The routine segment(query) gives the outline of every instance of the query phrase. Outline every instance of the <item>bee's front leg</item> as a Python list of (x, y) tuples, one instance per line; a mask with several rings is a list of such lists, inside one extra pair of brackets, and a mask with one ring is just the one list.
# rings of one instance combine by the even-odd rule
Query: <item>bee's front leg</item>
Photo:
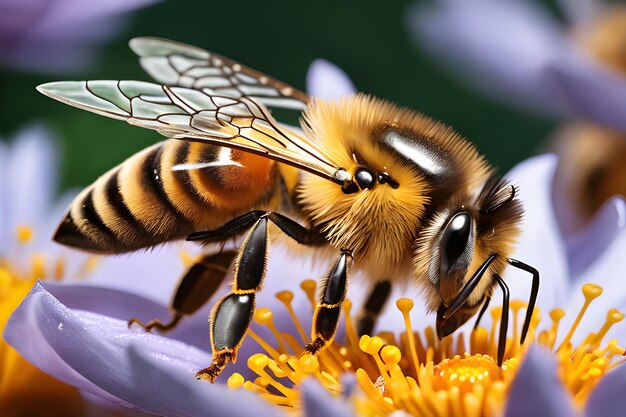
[(305, 353), (316, 354), (329, 345), (333, 339), (338, 325), (342, 304), (345, 299), (347, 288), (347, 282), (350, 270), (353, 260), (352, 251), (343, 249), (337, 261), (324, 283), (324, 287), (314, 313), (311, 335), (312, 342), (307, 345), (304, 349)]

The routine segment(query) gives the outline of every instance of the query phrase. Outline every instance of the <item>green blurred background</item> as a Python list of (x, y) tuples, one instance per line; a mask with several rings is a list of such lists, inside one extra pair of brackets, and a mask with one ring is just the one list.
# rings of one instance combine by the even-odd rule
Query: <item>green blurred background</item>
[(178, 0), (163, 2), (133, 14), (130, 26), (104, 49), (99, 61), (92, 69), (69, 78), (50, 74), (37, 75), (0, 71), (0, 135), (5, 140), (25, 123), (42, 120), (56, 132), (62, 147), (62, 188), (88, 184), (101, 174), (133, 153), (160, 139), (159, 134), (62, 105), (36, 93), (35, 86), (44, 82), (65, 79), (147, 79), (126, 42), (134, 36), (157, 36), (184, 42), (223, 54), (302, 89), (308, 67), (315, 58), (324, 58), (335, 63), (348, 73), (358, 89), (428, 114), (454, 127), (477, 144), (480, 150), (504, 173), (518, 162), (536, 152), (540, 143), (554, 127), (554, 122), (516, 111), (478, 95), (456, 80), (410, 43), (404, 13), (414, 0), (386, 2), (372, 1), (320, 1), (304, 3), (289, 1), (264, 2), (245, 0), (226, 2)]

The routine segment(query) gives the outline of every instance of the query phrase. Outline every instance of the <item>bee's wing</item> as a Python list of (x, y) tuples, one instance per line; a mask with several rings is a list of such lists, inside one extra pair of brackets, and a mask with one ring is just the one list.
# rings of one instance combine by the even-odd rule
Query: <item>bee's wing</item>
[(119, 120), (126, 120), (129, 124), (155, 130), (166, 136), (178, 139), (202, 142), (239, 149), (292, 165), (338, 183), (345, 181), (346, 172), (335, 166), (323, 152), (304, 136), (296, 133), (278, 124), (263, 105), (245, 96), (239, 98), (208, 94), (203, 91), (181, 87), (169, 87), (146, 82), (130, 81), (98, 80), (86, 81), (52, 82), (37, 87), (40, 92), (66, 104)]
[(300, 110), (305, 108), (309, 99), (306, 94), (296, 89), (291, 86), (220, 55), (195, 47), (163, 39), (146, 37), (133, 38), (129, 43), (130, 47), (140, 58), (140, 62), (145, 71), (159, 83), (171, 86), (177, 86), (200, 90), (208, 94), (238, 98), (246, 96), (269, 107), (275, 107)]

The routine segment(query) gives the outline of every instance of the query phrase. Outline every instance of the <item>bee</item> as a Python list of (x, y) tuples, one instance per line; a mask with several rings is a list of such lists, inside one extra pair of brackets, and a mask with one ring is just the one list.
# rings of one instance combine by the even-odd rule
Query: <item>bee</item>
[[(53, 238), (58, 242), (88, 251), (119, 254), (182, 238), (211, 245), (246, 233), (239, 250), (206, 255), (185, 274), (174, 298), (172, 322), (165, 323), (155, 320), (142, 326), (167, 331), (209, 299), (235, 260), (232, 292), (217, 302), (209, 318), (213, 362), (195, 377), (214, 381), (229, 362), (234, 362), (255, 310), (255, 298), (265, 279), (270, 236), (312, 247), (334, 263), (323, 282), (312, 321), (311, 340), (304, 353), (316, 354), (333, 342), (353, 263), (373, 285), (359, 329), (369, 332), (394, 282), (416, 281), (426, 295), (426, 309), (437, 314), (436, 327), (439, 338), (449, 335), (479, 311), (481, 317), (498, 285), (504, 295), (497, 363), (502, 364), (508, 323), (508, 289), (501, 276), (508, 264), (530, 272), (533, 283), (522, 334), (522, 343), (527, 333), (539, 286), (539, 274), (534, 268), (510, 258), (523, 212), (514, 187), (500, 178), (472, 144), (446, 126), (416, 112), (361, 93), (334, 101), (314, 99), (286, 84), (222, 56), (195, 47), (155, 38), (131, 39), (130, 48), (139, 56), (141, 65), (158, 83), (135, 81), (91, 81), (46, 83), (37, 90), (66, 104), (162, 133), (167, 139), (140, 152), (99, 178), (76, 198)], [(301, 110), (301, 130), (281, 124), (270, 114), (270, 108)]]

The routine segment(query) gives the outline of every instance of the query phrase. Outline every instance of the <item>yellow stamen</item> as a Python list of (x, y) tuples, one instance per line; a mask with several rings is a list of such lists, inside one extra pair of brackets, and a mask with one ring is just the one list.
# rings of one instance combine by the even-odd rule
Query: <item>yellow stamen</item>
[(265, 325), (271, 330), (280, 346), (279, 351), (283, 353), (287, 352), (286, 346), (283, 341), (281, 336), (273, 322), (273, 316), (272, 311), (268, 308), (260, 308), (255, 311), (254, 320), (261, 325)]
[(307, 296), (312, 307), (315, 309), (317, 303), (315, 299), (315, 293), (317, 285), (316, 281), (312, 280), (306, 280), (302, 282), (300, 286)]
[[(351, 303), (346, 301), (344, 308), (348, 344), (342, 346), (337, 341), (317, 355), (296, 356), (304, 347), (291, 338), (287, 345), (295, 352), (287, 353), (285, 344), (281, 340), (289, 340), (285, 334), (273, 328), (272, 333), (276, 336), (278, 348), (272, 346), (251, 330), (251, 335), (267, 353), (251, 357), (248, 364), (258, 377), (253, 381), (245, 381), (241, 375), (235, 373), (227, 382), (232, 389), (242, 388), (258, 393), (261, 397), (278, 406), (298, 407), (300, 399), (296, 386), (306, 378), (314, 377), (332, 394), (343, 392), (339, 377), (346, 370), (355, 373), (359, 389), (352, 400), (358, 414), (369, 416), (387, 415), (398, 409), (412, 415), (439, 417), (451, 415), (468, 416), (498, 416), (503, 414), (507, 394), (528, 346), (519, 346), (520, 322), (518, 315), (527, 305), (521, 302), (511, 302), (513, 332), (508, 341), (504, 364), (499, 368), (494, 358), (497, 348), (501, 307), (492, 308), (494, 323), (491, 331), (478, 327), (469, 337), (469, 352), (465, 352), (464, 335), (456, 334), (438, 341), (433, 328), (429, 327), (420, 333), (412, 331), (409, 315), (414, 303), (408, 299), (399, 299), (396, 304), (404, 319), (406, 330), (397, 341), (393, 334), (385, 331), (378, 336), (363, 335), (357, 342), (350, 315)], [(560, 322), (565, 313), (560, 309), (554, 309), (549, 316), (551, 324), (546, 330), (536, 331), (541, 318), (537, 309), (533, 314), (527, 340), (537, 342), (555, 351), (559, 365), (559, 374), (576, 404), (582, 406), (590, 393), (605, 373), (626, 360), (622, 355), (625, 351), (614, 339), (602, 346), (602, 342), (611, 326), (623, 320), (624, 315), (613, 308), (609, 311), (604, 325), (578, 346), (572, 347), (571, 338), (578, 324), (574, 324), (558, 349), (554, 349)], [(590, 284), (583, 287), (585, 302), (580, 312), (585, 313), (590, 302), (601, 293), (600, 287)], [(266, 309), (259, 309), (256, 322), (273, 327), (272, 314)], [(293, 294), (285, 292), (277, 294), (295, 323), (296, 319), (290, 310)], [(307, 298), (311, 301), (316, 287), (311, 281), (301, 285)], [(579, 323), (582, 314), (576, 318)]]
[(418, 362), (414, 336), (411, 323), (410, 316), (410, 312), (414, 306), (414, 302), (410, 299), (406, 298), (401, 298), (396, 301), (396, 306), (401, 312), (403, 316), (404, 321), (409, 345), (410, 353), (412, 361), (416, 375), (418, 372)]
[(37, 280), (42, 279), (46, 276), (45, 265), (45, 254), (34, 254), (31, 261), (32, 266), (32, 270), (31, 275), (33, 280)]
[[(85, 405), (81, 396), (77, 389), (64, 384), (39, 370), (24, 359), (4, 341), (0, 340), (0, 415), (33, 415), (44, 411), (50, 415), (77, 416), (86, 414)], [(32, 287), (35, 280), (48, 278), (46, 270), (51, 270), (44, 254), (34, 254), (29, 265), (18, 265), (0, 256), (0, 333), (6, 324), (10, 316)], [(16, 229), (16, 241), (21, 245), (26, 244), (32, 241), (34, 233), (30, 227), (21, 226)], [(56, 260), (53, 277), (61, 277), (63, 273)], [(25, 403), (24, 398), (30, 399)]]
[(602, 292), (602, 288), (600, 286), (593, 284), (584, 284), (582, 290), (585, 298), (585, 302), (578, 315), (571, 327), (565, 338), (561, 344), (559, 350), (563, 348), (570, 343), (571, 338), (578, 326), (587, 309), (593, 300), (600, 296)]
[(55, 264), (54, 273), (54, 278), (56, 281), (60, 281), (65, 275), (65, 260), (61, 257), (60, 257), (56, 260)]
[(21, 225), (16, 228), (16, 235), (17, 241), (21, 244), (26, 244), (32, 241), (32, 240), (34, 236), (34, 232), (32, 228), (28, 226), (24, 225)]
[(306, 334), (294, 310), (292, 305), (293, 297), (293, 293), (290, 291), (282, 291), (275, 295), (277, 299), (283, 303), (296, 327), (297, 330), (302, 341), (302, 343), (306, 343), (307, 339)]

